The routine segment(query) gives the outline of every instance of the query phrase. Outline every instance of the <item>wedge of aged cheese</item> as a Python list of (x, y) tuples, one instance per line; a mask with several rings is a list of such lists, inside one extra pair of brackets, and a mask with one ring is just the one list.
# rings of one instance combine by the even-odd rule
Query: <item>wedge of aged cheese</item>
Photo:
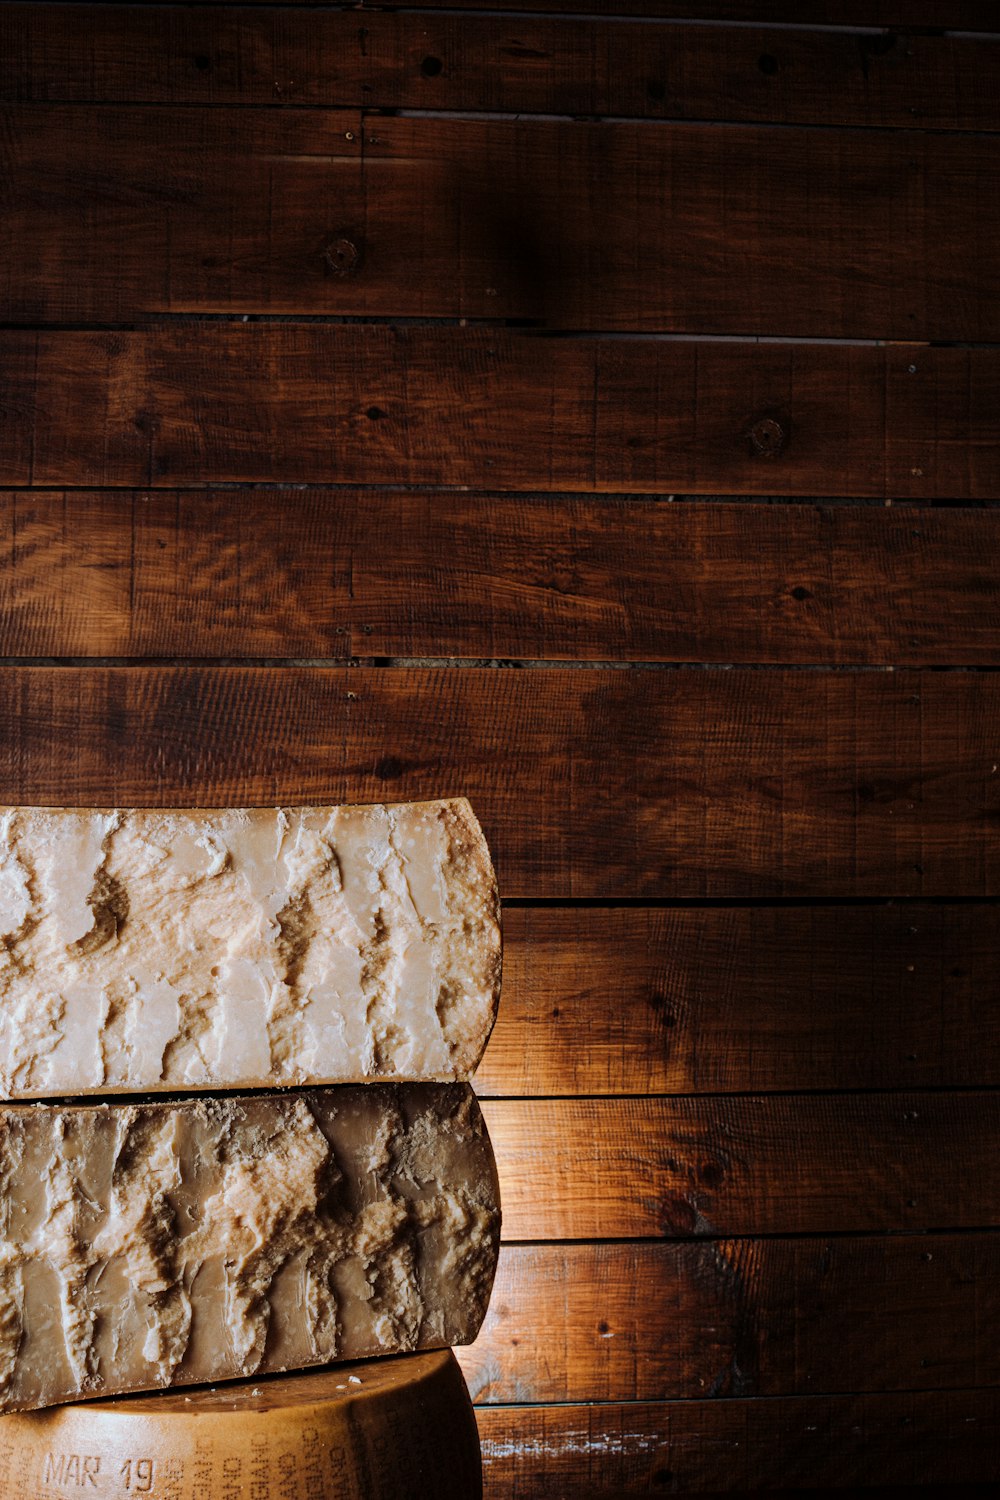
[(0, 1097), (48, 1097), (80, 1094), (314, 1084), (374, 1078), (467, 1080), (481, 1057), (495, 1016), (500, 974), (499, 907), (494, 874), (481, 829), (467, 801), (458, 799), (417, 804), (204, 811), (0, 809)]
[(480, 1500), (483, 1467), (474, 1412), (462, 1375), (450, 1350), (334, 1367), (321, 1373), (229, 1384), (191, 1394), (167, 1394), (65, 1406), (46, 1412), (8, 1414), (0, 1427), (0, 1494), (7, 1500), (34, 1500), (85, 1493), (150, 1496), (152, 1500), (408, 1500)]
[(31, 1408), (85, 1396), (218, 1380), (339, 1360), (469, 1342), (484, 1317), (496, 1264), (500, 1216), (495, 1164), (479, 1107), (468, 1084), (355, 1084), (311, 1093), (100, 1106), (8, 1105), (0, 1108), (0, 1410)]

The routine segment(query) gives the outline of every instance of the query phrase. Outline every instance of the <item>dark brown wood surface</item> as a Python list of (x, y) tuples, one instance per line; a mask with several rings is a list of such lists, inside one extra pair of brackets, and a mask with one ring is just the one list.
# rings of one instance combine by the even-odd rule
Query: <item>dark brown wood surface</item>
[[(580, 0), (527, 0), (518, 10), (547, 10), (600, 15), (630, 15), (634, 17), (671, 17), (726, 21), (760, 21), (764, 9), (768, 19), (798, 26), (877, 27), (929, 27), (939, 31), (946, 27), (958, 30), (997, 31), (997, 11), (991, 0), (769, 0), (764, 7), (759, 0), (600, 0), (592, 0), (580, 13)], [(453, 9), (453, 0), (414, 0), (411, 10)], [(468, 0), (463, 10), (495, 10), (495, 0)], [(284, 5), (295, 0), (279, 0)]]
[(817, 1234), (915, 1229), (1000, 1227), (1000, 1188), (997, 1184), (995, 1143), (1000, 1132), (1000, 1093), (972, 1091), (760, 1097), (484, 1101), (483, 1110), (499, 1164), (505, 1240), (611, 1240), (675, 1236)]
[[(5, 655), (237, 658), (427, 657), (955, 666), (993, 663), (1000, 629), (1000, 590), (989, 556), (1000, 549), (1000, 513), (982, 510), (676, 503), (645, 499), (263, 489), (254, 491), (0, 492), (0, 547), (10, 562), (1, 579), (0, 644)], [(477, 608), (487, 592), (491, 609)]]
[(495, 855), (505, 906), (505, 986), (499, 1022), (477, 1081), (498, 1157), (506, 1213), (500, 1272), (484, 1334), (462, 1357), (481, 1416), (488, 1500), (576, 1500), (625, 1494), (975, 1485), (1000, 1479), (996, 1153), (1000, 1078), (1000, 692), (997, 71), (1000, 25), (993, 0), (773, 0), (609, 0), (595, 16), (571, 0), (414, 4), (397, 11), (304, 5), (0, 4), (0, 775), (4, 802), (187, 805), (471, 796)]
[(1000, 924), (995, 905), (943, 906), (909, 903), (873, 906), (633, 909), (510, 908), (505, 912), (503, 1006), (475, 1082), (479, 1095), (520, 1096), (682, 1094), (994, 1085), (1000, 1080)]
[(17, 486), (198, 485), (217, 482), (415, 484), (518, 489), (826, 495), (979, 498), (1000, 491), (1000, 440), (994, 416), (1000, 397), (1000, 354), (992, 350), (680, 340), (552, 339), (498, 330), (402, 326), (227, 324), (163, 325), (146, 331), (0, 331), (0, 483)]
[[(920, 27), (941, 29), (944, 24), (957, 29), (997, 30), (997, 16), (991, 0), (950, 0), (945, 10), (943, 0), (771, 0), (766, 9), (770, 20), (808, 25), (879, 27)], [(693, 18), (742, 22), (759, 20), (761, 0), (601, 0), (601, 4), (583, 5), (582, 13), (599, 20), (602, 15)], [(565, 11), (580, 13), (580, 0), (518, 0), (501, 5), (492, 0), (467, 0), (462, 10)], [(441, 9), (439, 0), (415, 0), (406, 8), (421, 11)], [(274, 0), (279, 5), (317, 4), (319, 0)], [(192, 0), (193, 6), (214, 5), (214, 0)], [(159, 0), (133, 0), (140, 5), (159, 4)]]
[(0, 668), (0, 772), (9, 802), (164, 805), (406, 799), (459, 794), (471, 796), (494, 849), (502, 892), (508, 897), (703, 897), (948, 895), (997, 896), (1000, 876), (1000, 757), (994, 731), (1000, 706), (1000, 682), (992, 673), (674, 671), (331, 668), (150, 668)]
[[(996, 157), (991, 137), (662, 124), (435, 121), (388, 117), (365, 127), (366, 265), (353, 280), (371, 312), (531, 319), (542, 327), (684, 333), (969, 340), (995, 339), (1000, 328), (1000, 200), (981, 190)], [(388, 306), (378, 293), (382, 270), (398, 288), (404, 256), (411, 307)]]
[(0, 290), (0, 315), (5, 323), (116, 323), (148, 312), (243, 311), (343, 313), (362, 310), (347, 290), (353, 282), (331, 270), (334, 243), (343, 230), (365, 219), (359, 112), (127, 109), (36, 105), (0, 107), (0, 126), (16, 182), (0, 226), (0, 248), (6, 273)]
[[(997, 32), (998, 26), (997, 12), (991, 0), (769, 0), (765, 8), (768, 20), (807, 25), (853, 27), (924, 27)], [(742, 22), (761, 20), (762, 0), (603, 0), (583, 5), (583, 14), (708, 19)], [(499, 5), (496, 0), (468, 0), (463, 9), (565, 12), (580, 13), (581, 0), (511, 0)], [(410, 9), (421, 11), (439, 9), (439, 0), (411, 0)]]
[(7, 322), (116, 322), (149, 313), (214, 311), (520, 319), (551, 329), (988, 341), (1000, 335), (1000, 197), (986, 190), (996, 149), (991, 136), (659, 124), (373, 117), (363, 121), (358, 111), (127, 108), (32, 104), (0, 107), (0, 125), (16, 175), (0, 226), (0, 318)]
[(71, 103), (316, 105), (343, 109), (400, 108), (775, 123), (992, 130), (1000, 125), (995, 79), (1000, 43), (995, 39), (915, 34), (900, 35), (749, 25), (730, 28), (672, 21), (660, 25), (597, 17), (396, 12), (216, 5), (22, 4), (0, 10), (0, 98), (9, 102)]
[(908, 1500), (919, 1485), (981, 1484), (997, 1473), (1000, 1391), (956, 1391), (773, 1398), (765, 1401), (722, 1399), (502, 1408), (481, 1405), (477, 1410), (488, 1493), (497, 1500), (518, 1500), (530, 1494), (582, 1497), (699, 1491), (719, 1494), (756, 1489), (794, 1498), (804, 1491), (817, 1500), (832, 1487), (864, 1487), (864, 1494), (878, 1500), (883, 1492), (866, 1484), (874, 1472), (887, 1484), (900, 1486), (892, 1500)]
[(477, 1343), (457, 1352), (475, 1400), (493, 1403), (616, 1400), (626, 1385), (633, 1400), (738, 1396), (773, 1396), (998, 1386), (1000, 1363), (993, 1320), (982, 1315), (1000, 1271), (1000, 1240), (994, 1233), (812, 1238), (504, 1246), (490, 1310)]

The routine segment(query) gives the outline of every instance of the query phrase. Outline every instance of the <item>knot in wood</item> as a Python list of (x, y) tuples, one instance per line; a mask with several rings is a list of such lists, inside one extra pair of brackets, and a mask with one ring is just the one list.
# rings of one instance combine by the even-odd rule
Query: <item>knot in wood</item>
[(360, 267), (362, 259), (361, 249), (356, 241), (345, 234), (336, 234), (327, 240), (323, 248), (323, 261), (328, 274), (344, 279), (354, 274)]
[(788, 442), (788, 428), (785, 422), (772, 415), (758, 417), (749, 427), (747, 434), (752, 452), (761, 457), (775, 457), (782, 452)]

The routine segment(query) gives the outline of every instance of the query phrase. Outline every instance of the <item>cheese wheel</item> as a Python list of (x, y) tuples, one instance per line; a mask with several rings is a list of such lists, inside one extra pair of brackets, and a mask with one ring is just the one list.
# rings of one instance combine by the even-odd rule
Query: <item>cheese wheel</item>
[(6, 1500), (68, 1499), (89, 1494), (169, 1500), (479, 1500), (482, 1494), (481, 1461), (475, 1418), (465, 1384), (451, 1350), (343, 1365), (317, 1374), (271, 1378), (179, 1394), (65, 1406), (46, 1411), (7, 1415), (0, 1423), (0, 1492)]

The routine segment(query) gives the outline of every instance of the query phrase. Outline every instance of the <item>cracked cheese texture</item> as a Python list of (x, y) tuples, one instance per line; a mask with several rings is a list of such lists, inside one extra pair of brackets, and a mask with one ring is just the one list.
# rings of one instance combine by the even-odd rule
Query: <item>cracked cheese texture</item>
[(213, 1381), (342, 1360), (471, 1342), (485, 1314), (496, 1265), (501, 1220), (495, 1164), (479, 1106), (468, 1084), (357, 1084), (303, 1094), (103, 1106), (8, 1105), (0, 1109), (0, 1410), (27, 1409), (89, 1396)]
[(0, 1097), (21, 1098), (103, 1093), (296, 1085), (384, 1078), (452, 1080), (472, 1077), (496, 1014), (500, 975), (499, 905), (493, 869), (481, 829), (467, 801), (454, 799), (415, 804), (204, 811), (0, 809)]

